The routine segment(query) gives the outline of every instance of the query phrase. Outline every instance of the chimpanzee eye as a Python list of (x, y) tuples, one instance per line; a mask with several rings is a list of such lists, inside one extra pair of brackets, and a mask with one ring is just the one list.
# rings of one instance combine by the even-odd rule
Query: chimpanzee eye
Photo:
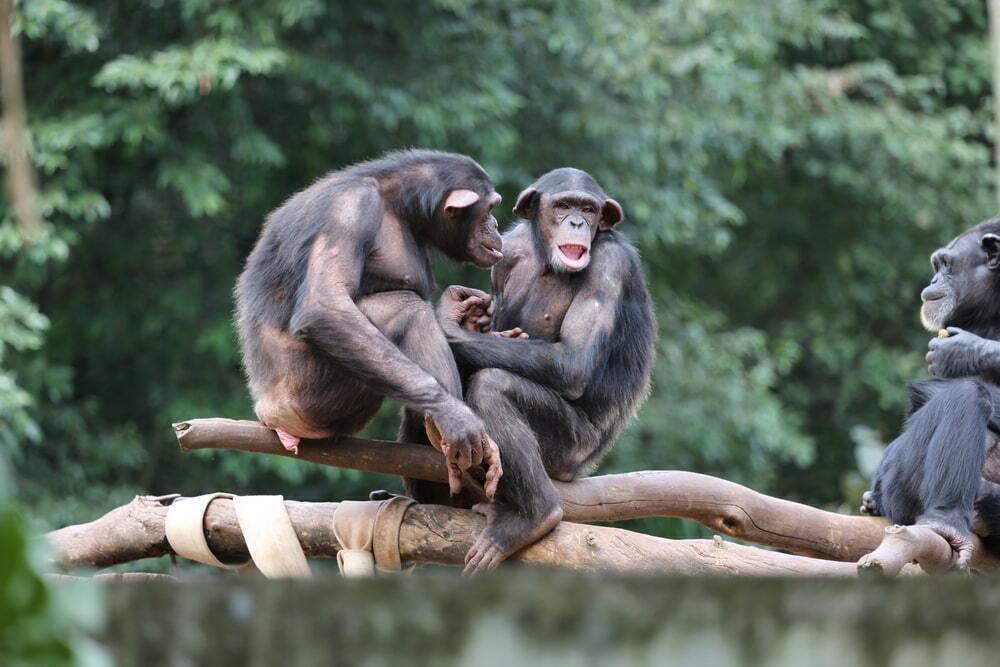
[(583, 208), (583, 212), (588, 214), (592, 214), (596, 212), (596, 210), (591, 206), (586, 206)]
[(560, 201), (555, 204), (555, 208), (561, 210), (565, 210), (569, 208), (568, 204), (565, 203)]

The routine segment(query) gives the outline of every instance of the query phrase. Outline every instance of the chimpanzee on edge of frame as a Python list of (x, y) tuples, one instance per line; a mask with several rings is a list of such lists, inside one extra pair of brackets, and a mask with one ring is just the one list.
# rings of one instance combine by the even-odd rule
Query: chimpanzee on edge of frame
[[(644, 401), (649, 389), (656, 330), (655, 321), (637, 253), (625, 237), (612, 228), (623, 219), (622, 207), (607, 195), (589, 173), (564, 167), (547, 173), (521, 193), (513, 210), (521, 221), (504, 236), (504, 257), (492, 269), (492, 295), (456, 285), (444, 290), (437, 313), (460, 367), (469, 377), (464, 391), (467, 404), (480, 415), (498, 446), (504, 472), (493, 503), (477, 506), (487, 517), (487, 526), (466, 557), (466, 572), (492, 569), (508, 556), (545, 535), (562, 517), (559, 497), (550, 479), (568, 481), (596, 466)], [(475, 331), (486, 324), (499, 336)]]
[(1000, 217), (980, 223), (931, 254), (934, 277), (922, 292), (921, 322), (930, 331), (946, 330), (949, 336), (931, 339), (927, 356), (931, 378), (915, 381), (909, 387), (910, 404), (902, 433), (890, 444), (875, 475), (871, 491), (865, 493), (861, 511), (885, 516), (895, 523), (928, 525), (948, 540), (955, 552), (955, 566), (967, 569), (972, 550), (971, 532), (981, 535), (992, 550), (998, 546), (990, 536), (1000, 536), (1000, 477), (994, 469), (996, 459), (990, 452), (996, 446), (1000, 423), (1000, 312)]
[[(238, 333), (248, 382), (259, 420), (277, 432), (286, 449), (297, 452), (300, 439), (354, 434), (372, 419), (385, 396), (398, 400), (403, 406), (400, 440), (428, 444), (423, 417), (431, 418), (443, 437), (452, 491), (461, 490), (460, 471), (486, 463), (486, 493), (491, 497), (501, 472), (498, 455), (481, 419), (462, 402), (460, 374), (429, 299), (435, 288), (428, 249), (433, 246), (452, 259), (488, 268), (501, 259), (501, 239), (492, 210), (501, 200), (484, 169), (467, 156), (423, 150), (400, 151), (331, 173), (292, 197), (270, 214), (236, 287)], [(421, 502), (449, 503), (447, 486), (406, 479), (407, 492)]]

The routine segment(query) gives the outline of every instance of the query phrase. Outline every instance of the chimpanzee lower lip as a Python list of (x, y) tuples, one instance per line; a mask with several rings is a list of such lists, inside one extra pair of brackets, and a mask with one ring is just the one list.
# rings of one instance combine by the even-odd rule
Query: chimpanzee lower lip
[(481, 244), (481, 247), (494, 257), (499, 259), (503, 259), (503, 255), (500, 250), (489, 247), (484, 244)]
[(567, 258), (574, 261), (579, 261), (587, 254), (588, 250), (585, 246), (578, 244), (564, 244), (557, 247), (562, 255)]

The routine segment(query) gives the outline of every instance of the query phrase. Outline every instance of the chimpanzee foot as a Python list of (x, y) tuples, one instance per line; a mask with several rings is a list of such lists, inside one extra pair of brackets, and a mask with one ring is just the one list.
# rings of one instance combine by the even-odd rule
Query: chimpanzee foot
[(862, 514), (873, 516), (881, 516), (874, 498), (872, 491), (868, 490), (863, 493), (861, 505), (859, 509)]
[(276, 432), (284, 448), (296, 455), (298, 454), (298, 448), (302, 438), (300, 438), (280, 429), (275, 429)]
[(954, 568), (960, 571), (967, 571), (971, 560), (974, 544), (970, 533), (961, 530), (950, 524), (941, 521), (929, 520), (918, 522), (918, 525), (923, 525), (931, 529), (945, 539), (951, 547), (953, 552), (952, 562)]
[(563, 513), (561, 508), (557, 507), (539, 520), (532, 520), (511, 509), (492, 503), (479, 503), (472, 508), (487, 517), (487, 523), (482, 533), (466, 555), (463, 574), (471, 574), (493, 570), (506, 558), (539, 540), (552, 530), (560, 521)]

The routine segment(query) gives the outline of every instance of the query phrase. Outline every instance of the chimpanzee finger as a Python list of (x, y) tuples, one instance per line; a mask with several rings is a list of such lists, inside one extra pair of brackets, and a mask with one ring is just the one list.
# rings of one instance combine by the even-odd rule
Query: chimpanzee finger
[(954, 336), (966, 333), (965, 330), (958, 327), (947, 327), (946, 330), (950, 336)]
[(462, 471), (454, 462), (449, 461), (447, 466), (448, 468), (448, 481), (450, 493), (453, 495), (459, 495), (462, 491)]
[(469, 459), (469, 467), (474, 467), (479, 465), (482, 463), (484, 454), (484, 448), (480, 439), (474, 438), (469, 441), (468, 453)]
[(487, 467), (484, 486), (484, 491), (487, 497), (491, 500), (495, 497), (498, 485), (503, 473), (499, 449), (495, 442), (489, 436), (484, 434), (483, 451), (483, 462)]
[(467, 443), (460, 443), (462, 444), (451, 447), (448, 452), (448, 458), (450, 462), (457, 466), (459, 470), (467, 470), (469, 467), (469, 463), (470, 455), (469, 448)]
[(933, 350), (930, 350), (925, 356), (925, 360), (930, 363), (933, 362), (934, 354), (935, 354)]
[(467, 312), (473, 308), (478, 307), (482, 308), (482, 299), (477, 296), (471, 296), (467, 298), (460, 302), (459, 307), (462, 313)]

